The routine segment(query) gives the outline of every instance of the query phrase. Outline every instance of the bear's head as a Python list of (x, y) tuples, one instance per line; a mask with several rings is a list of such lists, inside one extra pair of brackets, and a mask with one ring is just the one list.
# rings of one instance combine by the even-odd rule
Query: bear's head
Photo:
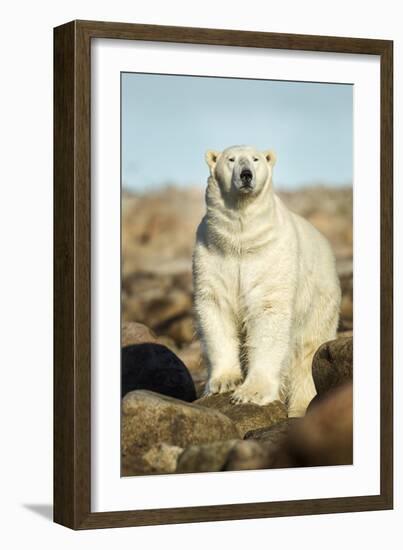
[(271, 185), (272, 170), (276, 160), (276, 155), (272, 150), (261, 152), (250, 146), (232, 146), (220, 152), (210, 150), (206, 152), (206, 160), (210, 170), (211, 178), (216, 181), (223, 196), (252, 197), (258, 195), (265, 188)]

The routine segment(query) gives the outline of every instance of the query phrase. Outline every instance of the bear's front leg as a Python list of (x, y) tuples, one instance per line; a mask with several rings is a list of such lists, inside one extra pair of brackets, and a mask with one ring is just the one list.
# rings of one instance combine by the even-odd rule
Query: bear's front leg
[(246, 403), (251, 402), (261, 405), (265, 405), (276, 400), (281, 400), (281, 390), (283, 375), (289, 361), (290, 343), (291, 312), (285, 308), (277, 309), (277, 312), (274, 308), (269, 310), (258, 313), (251, 317), (247, 326), (247, 336), (246, 345), (248, 361), (247, 375), (242, 385), (237, 388), (232, 397), (232, 401), (236, 403)]
[(233, 390), (242, 381), (242, 374), (239, 353), (239, 338), (237, 329), (233, 316), (228, 313), (219, 301), (207, 299), (202, 300), (196, 300), (196, 314), (199, 336), (201, 341), (203, 354), (208, 368), (208, 379), (204, 393), (204, 395), (229, 392)]

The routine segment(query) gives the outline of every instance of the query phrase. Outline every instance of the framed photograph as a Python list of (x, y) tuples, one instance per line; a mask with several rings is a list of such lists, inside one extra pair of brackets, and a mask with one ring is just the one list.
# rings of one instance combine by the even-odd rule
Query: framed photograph
[(74, 529), (82, 529), (391, 509), (393, 505), (393, 302), (393, 124), (393, 42), (380, 40), (81, 21), (73, 21), (54, 29), (54, 521)]

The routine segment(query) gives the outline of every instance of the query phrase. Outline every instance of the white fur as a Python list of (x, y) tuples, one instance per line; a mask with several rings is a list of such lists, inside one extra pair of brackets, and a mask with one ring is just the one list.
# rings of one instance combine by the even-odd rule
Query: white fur
[[(288, 210), (281, 200), (273, 192), (272, 175), (275, 158), (273, 151), (262, 153), (251, 147), (236, 146), (219, 153), (210, 151), (205, 155), (211, 171), (206, 192), (207, 212), (198, 228), (193, 260), (194, 298), (196, 323), (209, 373), (206, 394), (233, 391), (232, 399), (236, 402), (250, 402), (265, 404), (277, 399), (286, 399), (290, 416), (302, 416), (315, 393), (311, 372), (312, 357), (319, 345), (336, 336), (340, 302), (340, 288), (333, 254), (327, 241), (309, 222)], [(240, 175), (245, 166), (253, 173), (253, 187), (244, 187)]]

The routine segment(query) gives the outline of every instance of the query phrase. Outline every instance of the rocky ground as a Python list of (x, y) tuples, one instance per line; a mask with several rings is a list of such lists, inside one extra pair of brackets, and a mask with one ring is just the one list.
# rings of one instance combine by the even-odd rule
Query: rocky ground
[(280, 194), (289, 208), (309, 219), (330, 241), (334, 250), (343, 293), (338, 340), (321, 347), (314, 358), (313, 373), (318, 394), (303, 420), (288, 419), (284, 406), (278, 402), (265, 407), (250, 405), (231, 405), (227, 395), (200, 398), (207, 374), (200, 353), (200, 346), (194, 334), (192, 315), (191, 257), (196, 227), (204, 212), (203, 190), (194, 188), (183, 190), (171, 188), (141, 196), (124, 193), (122, 209), (122, 399), (122, 475), (128, 475), (221, 470), (352, 463), (352, 343), (353, 313), (352, 246), (352, 188), (338, 189), (313, 187), (301, 191)]

